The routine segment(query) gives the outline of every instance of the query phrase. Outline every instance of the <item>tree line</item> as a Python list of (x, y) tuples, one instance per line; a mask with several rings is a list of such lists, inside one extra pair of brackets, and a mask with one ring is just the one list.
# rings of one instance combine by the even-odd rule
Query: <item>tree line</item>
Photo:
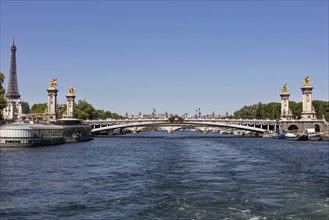
[[(258, 104), (248, 105), (250, 106), (245, 106), (234, 112), (229, 118), (240, 119), (269, 119), (274, 120), (280, 118), (281, 110), (281, 103), (273, 102), (266, 104), (259, 102)], [(317, 119), (322, 119), (323, 117), (327, 120), (329, 120), (329, 102), (325, 101), (315, 100), (313, 102), (313, 106), (316, 112)], [(302, 111), (302, 102), (298, 102), (290, 101), (289, 106), (294, 119), (300, 119)]]

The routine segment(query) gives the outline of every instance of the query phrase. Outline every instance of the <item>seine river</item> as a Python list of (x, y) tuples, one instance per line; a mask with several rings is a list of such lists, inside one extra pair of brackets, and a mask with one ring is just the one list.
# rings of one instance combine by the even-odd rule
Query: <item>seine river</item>
[(172, 135), (157, 132), (123, 136), (126, 138), (98, 138), (90, 142), (79, 143), (48, 147), (28, 148), (0, 148), (1, 181), (0, 186), (0, 219), (151, 219), (313, 219), (329, 219), (329, 142), (301, 142), (260, 138), (217, 138), (218, 134), (206, 134), (177, 132)]

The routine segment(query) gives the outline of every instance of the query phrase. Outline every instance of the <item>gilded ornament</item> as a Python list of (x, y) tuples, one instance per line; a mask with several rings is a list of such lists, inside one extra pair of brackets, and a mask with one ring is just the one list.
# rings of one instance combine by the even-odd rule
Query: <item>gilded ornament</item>
[(310, 80), (309, 76), (306, 76), (304, 80), (303, 79), (304, 86), (310, 86)]
[(282, 93), (285, 93), (283, 94), (287, 93), (287, 88), (285, 83), (282, 89), (281, 88)]
[(74, 88), (72, 87), (71, 86), (68, 90), (68, 95), (73, 96), (74, 94)]
[(50, 88), (55, 88), (56, 85), (57, 87), (57, 79), (55, 78), (53, 78), (50, 83)]

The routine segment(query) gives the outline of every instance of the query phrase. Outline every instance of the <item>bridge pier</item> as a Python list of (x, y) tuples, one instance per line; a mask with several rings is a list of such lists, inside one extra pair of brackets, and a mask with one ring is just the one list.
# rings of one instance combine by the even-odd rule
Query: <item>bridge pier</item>
[(140, 132), (141, 130), (145, 128), (146, 127), (140, 127), (134, 126), (136, 127), (132, 127), (124, 128), (129, 131), (130, 131), (134, 134), (136, 134)]
[(281, 130), (284, 132), (291, 132), (295, 131), (299, 132), (303, 132), (305, 129), (314, 128), (316, 132), (323, 132), (328, 131), (329, 127), (329, 124), (324, 120), (318, 120), (314, 119), (316, 120), (292, 120), (282, 121), (282, 123)]
[(179, 129), (183, 127), (180, 126), (165, 126), (161, 127), (158, 128), (160, 128), (167, 131), (168, 134), (172, 134), (174, 131)]

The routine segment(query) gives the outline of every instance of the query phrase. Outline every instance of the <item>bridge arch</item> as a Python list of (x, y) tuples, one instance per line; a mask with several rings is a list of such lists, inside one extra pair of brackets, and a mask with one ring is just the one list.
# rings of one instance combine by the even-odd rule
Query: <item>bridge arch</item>
[(288, 129), (289, 132), (297, 132), (299, 129), (297, 125), (293, 124), (289, 126)]
[(256, 123), (252, 124), (255, 126), (251, 126), (250, 122), (244, 125), (240, 123), (231, 123), (226, 121), (196, 120), (184, 120), (174, 123), (173, 123), (168, 120), (144, 120), (126, 121), (122, 120), (121, 122), (105, 123), (105, 126), (101, 126), (97, 128), (95, 126), (92, 130), (92, 133), (118, 129), (145, 127), (166, 127), (170, 130), (177, 130), (175, 129), (170, 129), (170, 127), (174, 128), (181, 127), (188, 125), (196, 126), (213, 127), (232, 128), (234, 129), (250, 131), (258, 133), (263, 133), (268, 130), (262, 128), (256, 127)]
[(315, 133), (316, 132), (320, 132), (321, 129), (319, 124), (314, 124)]

